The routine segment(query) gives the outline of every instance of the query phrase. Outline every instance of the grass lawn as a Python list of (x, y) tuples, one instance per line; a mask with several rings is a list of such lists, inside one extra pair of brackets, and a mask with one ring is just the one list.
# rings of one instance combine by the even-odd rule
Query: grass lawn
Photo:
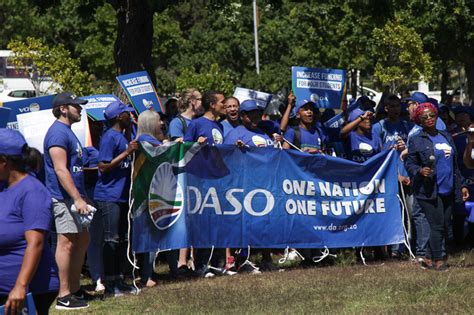
[[(128, 296), (91, 302), (91, 306), (87, 310), (66, 313), (121, 314), (160, 313), (164, 314), (205, 313), (223, 314), (228, 313), (298, 313), (411, 313), (438, 314), (442, 313), (469, 314), (474, 313), (474, 251), (470, 250), (453, 256), (449, 261), (451, 268), (446, 272), (422, 270), (417, 264), (405, 261), (389, 261), (382, 265), (372, 265), (368, 266), (356, 265), (346, 260), (339, 260), (336, 266), (307, 269), (289, 268), (283, 272), (254, 275), (241, 275), (175, 282), (163, 281), (155, 288), (143, 290), (138, 296)], [(51, 314), (65, 313), (54, 310), (54, 305), (51, 310)], [(165, 266), (159, 266), (160, 272), (165, 272)]]

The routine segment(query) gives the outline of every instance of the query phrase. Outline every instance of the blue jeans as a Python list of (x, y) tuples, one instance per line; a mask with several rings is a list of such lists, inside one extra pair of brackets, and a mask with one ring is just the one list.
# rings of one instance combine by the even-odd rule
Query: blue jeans
[(416, 237), (416, 256), (420, 256), (422, 257), (426, 256), (426, 253), (430, 235), (430, 227), (426, 218), (425, 214), (422, 210), (416, 198), (413, 198), (412, 216), (413, 218)]
[(425, 214), (430, 226), (430, 232), (429, 245), (432, 259), (437, 260), (442, 260), (444, 253), (444, 243), (448, 233), (448, 229), (451, 222), (451, 216), (454, 204), (454, 196), (452, 194), (446, 196), (438, 195), (436, 200), (418, 200), (422, 210)]
[(102, 202), (97, 202), (98, 207), (102, 213), (102, 221), (104, 240), (103, 252), (104, 272), (106, 280), (111, 280), (118, 279), (121, 273), (126, 258), (127, 242), (128, 242), (127, 233), (128, 221), (127, 223), (128, 208), (128, 204), (123, 202)]
[(100, 279), (105, 281), (104, 274), (103, 252), (104, 240), (102, 217), (102, 211), (99, 207), (92, 220), (90, 227), (89, 226), (90, 241), (87, 252), (88, 262), (89, 267), (92, 280), (95, 282)]

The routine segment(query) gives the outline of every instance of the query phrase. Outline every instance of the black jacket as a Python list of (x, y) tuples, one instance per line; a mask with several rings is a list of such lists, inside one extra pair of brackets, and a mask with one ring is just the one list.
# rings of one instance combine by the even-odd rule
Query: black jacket
[[(415, 197), (419, 199), (428, 200), (436, 199), (438, 191), (436, 176), (436, 168), (434, 168), (434, 174), (429, 177), (423, 177), (420, 173), (420, 169), (423, 167), (429, 167), (430, 163), (430, 156), (434, 156), (434, 146), (428, 134), (424, 130), (420, 130), (420, 132), (412, 137), (409, 142), (408, 149), (408, 156), (405, 162), (405, 167), (412, 180), (414, 193)], [(462, 202), (461, 188), (464, 186), (464, 180), (460, 173), (458, 165), (457, 151), (453, 140), (449, 133), (443, 130), (437, 130), (441, 135), (446, 138), (453, 151), (453, 155), (454, 185), (453, 184), (455, 199), (456, 202)]]

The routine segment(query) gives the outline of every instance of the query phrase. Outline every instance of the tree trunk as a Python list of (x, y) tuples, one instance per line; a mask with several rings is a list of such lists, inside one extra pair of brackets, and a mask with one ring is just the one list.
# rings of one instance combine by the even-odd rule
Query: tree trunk
[(446, 62), (443, 62), (442, 66), (441, 81), (441, 103), (445, 103), (447, 99), (447, 89), (449, 78), (449, 72), (447, 68)]
[(468, 94), (470, 103), (472, 106), (474, 99), (474, 60), (470, 60), (464, 64), (466, 73)]
[(356, 69), (352, 69), (351, 72), (351, 94), (353, 99), (357, 99), (357, 71)]
[(118, 30), (114, 50), (114, 57), (118, 74), (125, 74), (138, 71), (146, 70), (150, 76), (155, 86), (156, 84), (156, 79), (151, 59), (152, 51), (153, 27), (153, 11), (148, 0), (117, 0), (113, 1), (108, 1), (115, 7), (118, 24)]

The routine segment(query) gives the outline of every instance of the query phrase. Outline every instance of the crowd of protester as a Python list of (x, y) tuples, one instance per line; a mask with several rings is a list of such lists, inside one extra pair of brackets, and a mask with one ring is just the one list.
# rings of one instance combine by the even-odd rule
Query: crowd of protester
[[(311, 154), (324, 154), (338, 156), (360, 164), (384, 150), (396, 150), (398, 157), (398, 172), (399, 186), (408, 213), (406, 224), (411, 226), (408, 240), (421, 268), (442, 271), (448, 269), (447, 256), (452, 250), (474, 245), (474, 215), (467, 217), (473, 200), (474, 161), (473, 156), (474, 132), (470, 132), (471, 120), (474, 114), (470, 107), (457, 104), (441, 104), (419, 92), (402, 99), (395, 95), (386, 95), (376, 109), (375, 103), (365, 96), (351, 102), (343, 127), (331, 128), (324, 124), (336, 114), (331, 108), (321, 111), (313, 101), (296, 99), (290, 92), (287, 104), (281, 108), (281, 117), (268, 117), (255, 100), (240, 101), (219, 91), (201, 92), (195, 89), (188, 89), (166, 103), (166, 113), (147, 110), (136, 116), (132, 107), (119, 101), (111, 103), (104, 111), (105, 123), (90, 121), (93, 146), (84, 149), (71, 129), (71, 125), (80, 121), (82, 106), (87, 102), (70, 93), (61, 93), (54, 98), (52, 111), (56, 119), (44, 138), (44, 156), (28, 146), (20, 132), (0, 128), (0, 288), (0, 305), (5, 304), (7, 310), (20, 310), (27, 291), (32, 293), (39, 314), (46, 314), (52, 302), (59, 309), (85, 309), (93, 296), (80, 287), (80, 278), (87, 252), (87, 266), (96, 291), (114, 297), (138, 292), (137, 287), (128, 284), (125, 278), (132, 271), (127, 261), (129, 196), (132, 157), (141, 155), (139, 141), (159, 146), (168, 141), (182, 141), (213, 145), (222, 144), (296, 150)], [(258, 266), (250, 260), (249, 249), (183, 249), (165, 252), (171, 276), (179, 279), (191, 277), (212, 277), (218, 275), (234, 275), (239, 272), (257, 273), (282, 270), (272, 261), (273, 249), (260, 249), (262, 260)], [(356, 250), (357, 258), (369, 254), (375, 259), (408, 257), (409, 249), (403, 243), (390, 246)], [(157, 284), (154, 276), (155, 252), (138, 256), (142, 286), (152, 287)], [(300, 249), (304, 267), (315, 266), (321, 250)]]

